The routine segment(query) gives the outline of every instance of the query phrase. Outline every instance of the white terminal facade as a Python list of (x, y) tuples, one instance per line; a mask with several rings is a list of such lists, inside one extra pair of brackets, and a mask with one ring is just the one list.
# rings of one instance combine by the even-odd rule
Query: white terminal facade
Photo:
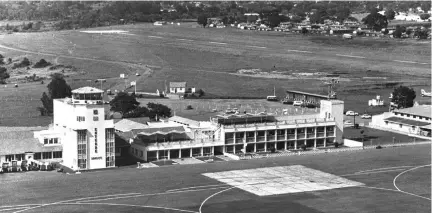
[(0, 163), (33, 159), (39, 162), (60, 161), (63, 165), (75, 170), (97, 169), (114, 167), (116, 159), (116, 147), (120, 147), (137, 159), (144, 161), (151, 161), (163, 159), (221, 155), (227, 153), (236, 154), (244, 151), (250, 153), (263, 151), (300, 149), (303, 145), (309, 148), (324, 148), (342, 142), (344, 102), (337, 100), (321, 100), (320, 111), (314, 114), (288, 115), (278, 116), (265, 113), (255, 114), (242, 114), (220, 115), (212, 118), (208, 121), (197, 121), (177, 116), (173, 116), (163, 122), (118, 122), (114, 124), (114, 119), (106, 119), (103, 99), (103, 91), (92, 87), (84, 87), (72, 91), (72, 98), (54, 99), (54, 117), (53, 122), (48, 129), (37, 131), (15, 132), (10, 134), (0, 133), (4, 137), (0, 144)]
[(175, 116), (164, 122), (148, 122), (148, 128), (135, 129), (128, 133), (120, 133), (131, 142), (131, 154), (137, 158), (146, 161), (175, 158), (192, 157), (229, 153), (240, 153), (244, 147), (246, 152), (253, 152), (268, 151), (273, 148), (279, 150), (299, 149), (303, 145), (309, 148), (317, 148), (331, 146), (342, 142), (343, 126), (343, 118), (344, 102), (339, 100), (322, 100), (319, 113), (304, 115), (291, 115), (277, 116), (265, 114), (255, 114), (222, 115), (211, 118), (211, 122), (201, 122)]
[(80, 169), (97, 169), (111, 167), (115, 167), (115, 157), (114, 124), (113, 120), (109, 120), (105, 119), (105, 111), (103, 103), (103, 91), (92, 87), (84, 87), (72, 91), (72, 98), (58, 99), (54, 99), (54, 122), (49, 130), (42, 131), (37, 134), (45, 138), (58, 138), (62, 145), (63, 149), (63, 162), (62, 164), (75, 170)]

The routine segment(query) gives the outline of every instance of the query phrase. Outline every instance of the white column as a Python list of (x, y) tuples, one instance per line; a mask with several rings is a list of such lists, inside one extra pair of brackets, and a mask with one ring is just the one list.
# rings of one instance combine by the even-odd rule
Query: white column
[(178, 158), (179, 158), (183, 157), (181, 155), (181, 151), (183, 150), (179, 149), (179, 154)]
[(156, 153), (156, 160), (159, 160), (159, 150), (157, 150)]
[(265, 134), (264, 136), (265, 138), (264, 137), (265, 140), (263, 141), (267, 142), (267, 130), (264, 130)]
[(167, 150), (167, 159), (170, 159), (170, 150)]
[(233, 145), (233, 152), (235, 155), (236, 151), (236, 147), (237, 146)]
[(190, 148), (190, 156), (192, 159), (193, 155), (193, 150), (194, 149)]
[(203, 149), (205, 148), (201, 147), (200, 150), (201, 148), (201, 156), (205, 155), (204, 154)]
[(314, 139), (314, 148), (318, 147), (317, 146), (317, 139)]
[(323, 141), (323, 146), (326, 147), (326, 138), (324, 138)]
[(258, 145), (255, 143), (254, 144), (254, 152), (257, 152), (256, 146)]
[(284, 142), (284, 150), (287, 150), (287, 143), (289, 142), (285, 141)]
[(267, 150), (267, 142), (265, 142), (264, 145), (264, 152), (268, 151)]
[(299, 141), (295, 140), (294, 143), (294, 149), (297, 149), (297, 142)]
[(254, 137), (254, 141), (256, 144), (257, 140), (257, 131), (255, 129)]

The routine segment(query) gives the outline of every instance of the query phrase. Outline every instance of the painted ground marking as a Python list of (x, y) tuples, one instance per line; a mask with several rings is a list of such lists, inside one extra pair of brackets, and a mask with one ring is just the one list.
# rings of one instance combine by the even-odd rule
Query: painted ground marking
[[(202, 175), (209, 177), (251, 193), (259, 196), (263, 196), (294, 193), (341, 188), (359, 186), (365, 184), (358, 182), (349, 180), (335, 175), (298, 165), (291, 166), (271, 167), (254, 169), (240, 170), (236, 170), (212, 173), (205, 173)], [(272, 182), (268, 182), (270, 178)]]
[(208, 43), (217, 44), (226, 45), (228, 43), (215, 42), (210, 42)]
[(364, 58), (366, 57), (360, 56), (347, 55), (337, 54), (335, 55), (345, 57), (358, 58)]
[(313, 53), (311, 51), (307, 51), (297, 50), (286, 50), (289, 52), (296, 52), (309, 53)]

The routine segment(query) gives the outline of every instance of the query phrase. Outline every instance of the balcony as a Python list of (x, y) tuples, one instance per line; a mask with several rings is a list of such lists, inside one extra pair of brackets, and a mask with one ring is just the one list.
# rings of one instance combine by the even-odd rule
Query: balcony
[(275, 141), (275, 135), (267, 135), (267, 141)]
[(307, 133), (307, 138), (315, 138), (315, 133)]
[(257, 136), (257, 142), (264, 142), (265, 140), (265, 136)]
[(225, 141), (226, 144), (233, 144), (234, 142), (234, 138), (227, 138)]
[(285, 140), (285, 135), (278, 135), (277, 138), (278, 141)]
[(243, 137), (241, 138), (236, 138), (235, 142), (236, 141), (235, 143), (239, 144), (243, 143)]
[(325, 133), (323, 132), (317, 132), (317, 137), (324, 137), (325, 135)]
[(292, 139), (296, 139), (295, 134), (288, 134), (287, 137), (288, 140)]
[(305, 137), (305, 133), (298, 133), (297, 135), (297, 139), (304, 139)]
[(255, 142), (255, 137), (247, 137), (246, 140), (246, 142)]

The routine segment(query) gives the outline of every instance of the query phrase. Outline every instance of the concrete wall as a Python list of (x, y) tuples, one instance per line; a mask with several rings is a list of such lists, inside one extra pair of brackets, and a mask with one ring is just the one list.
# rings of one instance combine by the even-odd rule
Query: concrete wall
[(344, 102), (339, 100), (321, 100), (320, 117), (323, 118), (328, 118), (333, 117), (335, 118), (336, 128), (336, 142), (338, 143), (342, 143), (343, 129), (344, 125), (343, 123), (344, 113), (343, 115), (344, 109)]
[(344, 145), (350, 147), (362, 147), (363, 145), (363, 143), (361, 142), (356, 141), (347, 139), (344, 139)]

